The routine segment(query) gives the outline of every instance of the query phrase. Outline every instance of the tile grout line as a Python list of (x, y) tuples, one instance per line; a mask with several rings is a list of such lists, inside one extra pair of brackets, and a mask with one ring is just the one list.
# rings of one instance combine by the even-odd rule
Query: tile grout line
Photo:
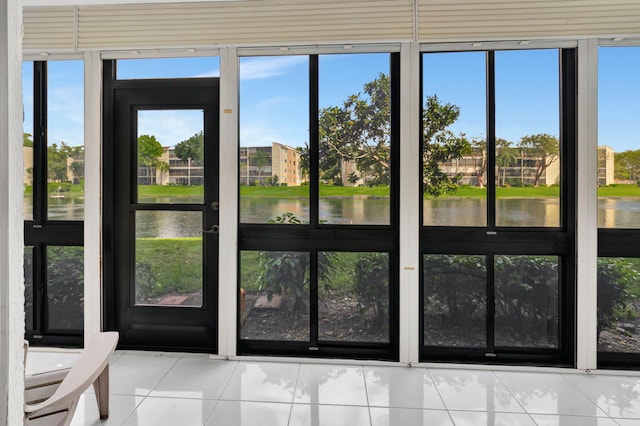
[(289, 413), (287, 421), (287, 425), (290, 426), (294, 404), (295, 398), (296, 393), (300, 376), (301, 368), (302, 368), (302, 364), (298, 363), (298, 370), (296, 376), (296, 381), (294, 386), (293, 393), (290, 406)]
[[(509, 393), (513, 399), (522, 409), (525, 414), (529, 415), (531, 415), (530, 414), (526, 408), (516, 396), (513, 391), (513, 390), (509, 388), (506, 383), (502, 380), (495, 370), (490, 371), (496, 379)], [(535, 421), (533, 422), (537, 424)]]
[[(609, 418), (615, 421), (615, 420), (611, 414), (606, 410), (599, 406), (597, 402), (592, 399), (576, 385), (563, 375), (559, 374), (560, 377), (568, 383), (569, 383), (569, 385), (575, 389), (581, 394), (588, 400), (593, 403), (596, 407), (607, 415), (607, 418)], [(627, 380), (626, 376), (622, 379)], [(585, 377), (589, 377), (588, 375)]]
[(451, 421), (451, 424), (455, 426), (455, 422), (449, 408), (443, 398), (437, 385), (429, 368), (425, 369), (431, 382), (437, 393)]
[(362, 377), (363, 381), (365, 394), (367, 405), (367, 410), (369, 417), (369, 425), (372, 426), (371, 404), (370, 404), (368, 388), (366, 378), (365, 370), (363, 365), (358, 366), (360, 367), (362, 373)]

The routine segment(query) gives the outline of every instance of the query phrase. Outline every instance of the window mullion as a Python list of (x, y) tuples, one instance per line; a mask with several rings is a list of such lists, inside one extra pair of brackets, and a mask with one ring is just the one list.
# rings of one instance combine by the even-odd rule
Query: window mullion
[(487, 180), (486, 184), (487, 192), (487, 201), (486, 205), (487, 211), (487, 226), (488, 230), (493, 230), (496, 226), (496, 214), (495, 210), (496, 202), (495, 171), (495, 123), (496, 119), (495, 108), (495, 51), (487, 51), (487, 58), (486, 81), (486, 110), (487, 116), (486, 121), (487, 143), (486, 147), (487, 153)]
[(34, 116), (33, 120), (34, 124), (33, 147), (33, 219), (35, 224), (42, 225), (46, 219), (47, 203), (47, 103), (47, 63), (43, 61), (38, 62), (34, 62), (34, 89), (33, 112)]
[(309, 186), (310, 207), (309, 218), (311, 226), (314, 227), (319, 223), (319, 60), (318, 55), (310, 55), (309, 58), (309, 152)]

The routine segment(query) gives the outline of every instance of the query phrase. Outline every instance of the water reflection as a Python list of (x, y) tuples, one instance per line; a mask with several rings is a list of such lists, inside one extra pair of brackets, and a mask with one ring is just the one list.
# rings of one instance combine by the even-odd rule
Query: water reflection
[[(503, 198), (497, 200), (496, 218), (498, 226), (536, 226), (559, 227), (560, 207), (558, 198)], [(389, 224), (390, 212), (390, 200), (385, 198), (375, 198), (357, 199), (352, 198), (336, 199), (320, 199), (320, 218), (332, 224), (373, 224), (380, 225)], [(486, 200), (478, 198), (441, 198), (424, 200), (423, 221), (424, 226), (486, 226)], [(285, 212), (292, 212), (304, 222), (309, 222), (309, 199), (288, 199), (245, 197), (240, 199), (240, 222), (245, 223), (264, 223)], [(602, 228), (640, 228), (640, 198), (598, 198), (598, 226)], [(84, 220), (84, 199), (74, 198), (49, 199), (48, 220)], [(161, 198), (140, 200), (144, 202), (171, 203), (191, 203), (195, 201), (187, 197), (163, 197)], [(30, 218), (33, 210), (31, 195), (24, 195), (24, 218)], [(201, 224), (177, 224), (176, 233), (167, 237), (178, 237), (192, 232), (179, 230), (182, 225), (190, 229)]]
[[(324, 198), (319, 201), (319, 214), (320, 220), (333, 224), (385, 225), (390, 223), (390, 202), (388, 198)], [(275, 217), (285, 212), (291, 212), (304, 222), (309, 222), (309, 199), (286, 199), (245, 197), (240, 199), (240, 222), (245, 223), (267, 223)]]
[[(496, 200), (496, 225), (501, 226), (515, 226), (519, 227), (530, 226), (559, 227), (560, 210), (559, 199), (555, 198), (500, 198)], [(424, 200), (423, 220), (424, 226), (486, 226), (486, 199), (476, 198), (441, 198)]]

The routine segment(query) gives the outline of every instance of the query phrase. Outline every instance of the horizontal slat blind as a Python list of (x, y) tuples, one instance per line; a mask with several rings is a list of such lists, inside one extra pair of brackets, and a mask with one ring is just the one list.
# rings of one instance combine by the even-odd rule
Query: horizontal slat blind
[(23, 49), (50, 49), (73, 50), (75, 41), (75, 19), (73, 6), (66, 7), (36, 7), (24, 8), (23, 19), (24, 26)]
[(418, 0), (418, 37), (420, 41), (463, 39), (485, 40), (499, 38), (514, 38), (625, 34), (640, 34), (640, 1), (636, 0)]
[(328, 0), (313, 2), (306, 0), (263, 0), (261, 1), (167, 4), (156, 5), (144, 4), (120, 6), (83, 6), (79, 8), (78, 37), (78, 48), (134, 48), (174, 46), (193, 46), (224, 43), (313, 42), (354, 40), (358, 41), (411, 39), (413, 35), (413, 0)]
[[(24, 7), (24, 48), (28, 50), (117, 49), (133, 49), (208, 46), (218, 44), (263, 44), (400, 41), (414, 39), (414, 0), (250, 0), (246, 1), (142, 4), (91, 6), (78, 6), (76, 17), (74, 7)], [(415, 0), (417, 4), (417, 39), (421, 41), (509, 39), (612, 35), (640, 35), (640, 0)]]

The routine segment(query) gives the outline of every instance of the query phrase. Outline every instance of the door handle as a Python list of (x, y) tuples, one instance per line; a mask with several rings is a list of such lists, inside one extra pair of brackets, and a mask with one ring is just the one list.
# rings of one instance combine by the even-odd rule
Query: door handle
[(219, 232), (219, 225), (214, 225), (208, 230), (202, 230), (203, 233), (210, 234), (218, 234)]
[(213, 201), (211, 204), (211, 209), (214, 211), (219, 211), (219, 202), (217, 201)]

